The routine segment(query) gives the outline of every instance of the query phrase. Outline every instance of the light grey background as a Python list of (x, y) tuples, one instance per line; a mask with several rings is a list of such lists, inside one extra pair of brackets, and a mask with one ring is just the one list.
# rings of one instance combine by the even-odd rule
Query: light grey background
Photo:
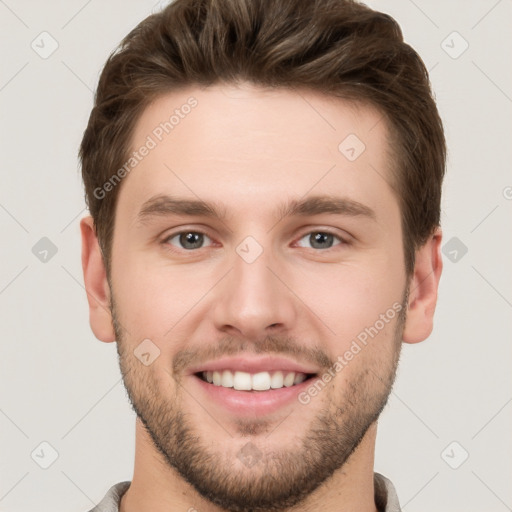
[[(0, 0), (1, 62), (0, 66), (1, 150), (0, 226), (1, 232), (0, 297), (2, 352), (0, 371), (0, 511), (84, 511), (96, 504), (112, 484), (132, 477), (134, 454), (134, 418), (119, 373), (115, 345), (98, 342), (90, 330), (80, 260), (79, 219), (86, 214), (76, 152), (87, 122), (99, 73), (108, 55), (126, 33), (160, 5), (150, 1), (56, 1)], [(448, 1), (376, 0), (369, 4), (394, 16), (401, 24), (407, 41), (420, 53), (429, 69), (446, 130), (449, 148), (448, 174), (445, 182), (442, 220), (444, 236), (445, 255), (434, 333), (426, 342), (404, 347), (397, 383), (380, 421), (375, 468), (394, 482), (404, 511), (512, 511), (512, 451), (511, 242), (512, 176), (510, 172), (512, 133), (511, 0)], [(52, 43), (43, 30), (59, 43), (57, 50), (44, 59), (30, 45), (48, 52)], [(58, 250), (45, 254), (36, 244), (46, 236)], [(41, 442), (49, 443), (59, 456), (46, 470), (39, 465), (51, 462), (52, 449)]]

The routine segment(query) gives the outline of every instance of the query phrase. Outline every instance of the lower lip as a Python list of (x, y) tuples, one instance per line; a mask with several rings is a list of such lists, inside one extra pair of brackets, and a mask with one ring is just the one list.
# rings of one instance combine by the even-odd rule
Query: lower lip
[(198, 386), (207, 397), (207, 401), (213, 401), (218, 404), (226, 410), (237, 416), (249, 416), (270, 414), (279, 410), (288, 405), (295, 403), (299, 403), (298, 399), (298, 395), (308, 387), (310, 386), (312, 379), (307, 379), (301, 383), (288, 387), (263, 391), (241, 391), (208, 383), (195, 375), (191, 375), (194, 385)]

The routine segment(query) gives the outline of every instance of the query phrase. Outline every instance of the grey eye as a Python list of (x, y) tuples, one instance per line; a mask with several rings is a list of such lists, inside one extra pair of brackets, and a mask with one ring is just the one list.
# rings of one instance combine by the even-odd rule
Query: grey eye
[[(168, 238), (167, 241), (168, 243), (181, 249), (190, 250), (201, 248), (206, 240), (210, 240), (211, 241), (209, 237), (203, 233), (191, 231), (187, 231), (178, 233)], [(173, 241), (178, 241), (174, 244)]]
[(307, 240), (310, 245), (305, 246), (315, 249), (328, 249), (335, 245), (339, 245), (333, 243), (336, 239), (341, 242), (341, 239), (335, 235), (327, 232), (318, 231), (309, 233), (299, 240)]

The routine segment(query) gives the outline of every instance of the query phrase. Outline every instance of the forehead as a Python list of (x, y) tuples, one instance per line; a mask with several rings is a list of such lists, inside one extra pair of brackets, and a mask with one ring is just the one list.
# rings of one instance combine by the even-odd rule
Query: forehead
[(354, 199), (384, 207), (387, 201), (396, 201), (392, 194), (388, 154), (387, 127), (380, 112), (371, 107), (306, 90), (272, 89), (244, 84), (238, 86), (218, 85), (207, 87), (191, 87), (160, 96), (147, 107), (137, 122), (131, 138), (131, 150), (138, 153), (138, 157), (124, 179), (123, 192), (118, 200), (129, 204), (134, 209), (156, 194), (168, 194), (215, 200), (221, 198), (229, 207), (229, 203), (258, 208), (264, 204), (281, 202), (287, 198), (298, 198), (310, 193), (338, 192)]
[[(134, 150), (149, 134), (159, 146), (173, 139), (182, 150), (194, 148), (199, 143), (209, 158), (226, 158), (226, 149), (237, 148), (252, 155), (256, 149), (265, 149), (260, 158), (292, 158), (311, 157), (314, 149), (317, 157), (332, 160), (332, 150), (338, 151), (337, 145), (349, 132), (359, 136), (361, 142), (375, 146), (386, 130), (381, 113), (371, 106), (326, 95), (310, 90), (276, 88), (270, 89), (244, 83), (239, 85), (216, 85), (203, 88), (193, 87), (179, 90), (158, 97), (147, 107), (136, 124), (132, 138), (132, 146)], [(324, 139), (323, 150), (317, 144), (320, 138)], [(268, 135), (277, 135), (279, 139), (271, 140)], [(244, 152), (232, 156), (243, 158)]]

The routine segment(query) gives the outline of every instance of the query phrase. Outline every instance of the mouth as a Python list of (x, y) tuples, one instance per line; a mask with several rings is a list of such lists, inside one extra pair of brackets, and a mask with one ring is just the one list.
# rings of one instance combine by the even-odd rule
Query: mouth
[(202, 405), (211, 407), (238, 419), (261, 417), (282, 411), (301, 404), (300, 393), (305, 391), (320, 374), (321, 368), (306, 362), (301, 362), (288, 358), (269, 354), (264, 356), (244, 355), (222, 358), (205, 362), (189, 369), (188, 373), (191, 392), (197, 391), (197, 398), (203, 398)]
[(200, 371), (193, 374), (198, 378), (204, 382), (211, 385), (243, 392), (265, 392), (287, 388), (295, 387), (302, 383), (315, 377), (318, 374), (289, 371), (262, 371), (255, 373), (225, 369), (224, 370), (206, 371)]
[(285, 370), (280, 370), (249, 372), (229, 369), (219, 370), (204, 370), (190, 374), (190, 388), (191, 392), (197, 391), (197, 398), (201, 398), (200, 403), (209, 408), (220, 411), (221, 416), (213, 415), (220, 418), (234, 418), (238, 421), (243, 418), (251, 421), (257, 418), (262, 418), (279, 413), (279, 417), (292, 407), (303, 407), (299, 399), (319, 374)]

